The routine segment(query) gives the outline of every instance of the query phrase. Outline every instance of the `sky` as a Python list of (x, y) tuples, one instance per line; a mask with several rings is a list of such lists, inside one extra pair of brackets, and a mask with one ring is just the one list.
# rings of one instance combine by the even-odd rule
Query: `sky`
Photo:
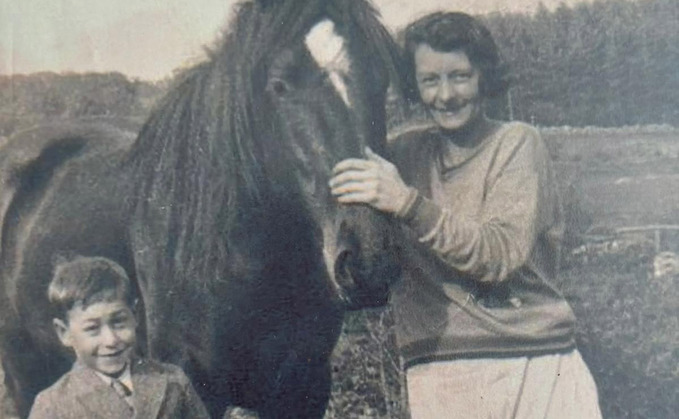
[[(226, 26), (231, 12), (238, 0), (0, 0), (0, 74), (23, 74), (43, 71), (64, 72), (99, 72), (118, 71), (132, 78), (147, 80), (158, 80), (171, 76), (176, 69), (196, 62), (203, 58), (204, 46), (210, 44)], [(415, 18), (435, 10), (459, 10), (474, 14), (498, 11), (507, 12), (533, 12), (540, 0), (372, 0), (382, 15), (384, 22), (393, 32)], [(561, 2), (572, 5), (583, 0), (541, 0), (549, 9), (554, 8)]]

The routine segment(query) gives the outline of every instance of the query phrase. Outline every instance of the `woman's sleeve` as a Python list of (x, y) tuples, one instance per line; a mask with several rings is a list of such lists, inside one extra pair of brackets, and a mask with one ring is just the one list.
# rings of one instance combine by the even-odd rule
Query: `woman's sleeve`
[(500, 145), (496, 149), (487, 179), (477, 179), (485, 183), (482, 212), (476, 220), (462, 217), (419, 194), (403, 216), (405, 223), (412, 228), (422, 244), (433, 252), (447, 265), (475, 280), (488, 283), (503, 281), (513, 272), (525, 264), (532, 252), (538, 234), (551, 219), (556, 197), (551, 187), (550, 159), (545, 146), (536, 130), (528, 125), (516, 125), (506, 132)]

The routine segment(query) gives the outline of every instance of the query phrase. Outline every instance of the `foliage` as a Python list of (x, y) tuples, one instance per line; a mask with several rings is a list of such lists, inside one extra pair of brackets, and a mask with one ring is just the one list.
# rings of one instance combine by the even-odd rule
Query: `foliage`
[(590, 3), (583, 2), (571, 7), (563, 3), (553, 12), (542, 6), (533, 15), (495, 13), (481, 17), (490, 29), (510, 70), (511, 87), (506, 97), (493, 105), (493, 113), (507, 119), (517, 119), (543, 126), (616, 126), (642, 124), (667, 124), (679, 126), (679, 96), (674, 93), (679, 90), (679, 43), (673, 41), (679, 39), (679, 3), (675, 0), (601, 0)]
[[(581, 3), (572, 7), (562, 4), (554, 12), (542, 7), (533, 15), (496, 13), (482, 17), (493, 33), (511, 71), (512, 85), (509, 96), (491, 104), (491, 114), (505, 118), (523, 120), (543, 126), (617, 126), (643, 124), (665, 124), (679, 126), (679, 85), (679, 43), (671, 41), (679, 38), (679, 2), (672, 0), (602, 0), (591, 3)], [(31, 75), (0, 76), (0, 136), (7, 136), (18, 129), (29, 126), (43, 119), (100, 115), (143, 116), (166, 87), (162, 82), (156, 84), (129, 80), (119, 73), (97, 74), (71, 74), (40, 73)], [(421, 109), (410, 110), (410, 115), (392, 100), (389, 105), (392, 126), (414, 115), (422, 117)]]
[(0, 136), (8, 136), (19, 130), (42, 122), (59, 119), (90, 117), (126, 117), (143, 118), (163, 90), (160, 86), (139, 81), (132, 81), (119, 73), (97, 74), (98, 73), (74, 74), (37, 73), (30, 75), (0, 76)]
[(494, 14), (485, 17), (513, 74), (513, 87), (510, 92), (512, 105), (511, 116), (541, 125), (614, 126), (657, 123), (679, 124), (679, 96), (672, 93), (679, 89), (679, 73), (675, 70), (679, 62), (679, 44), (671, 40), (679, 39), (679, 2), (672, 0), (631, 1), (627, 0), (606, 0), (589, 3), (584, 2), (572, 7), (562, 4), (552, 12), (541, 6), (533, 16), (518, 14)]

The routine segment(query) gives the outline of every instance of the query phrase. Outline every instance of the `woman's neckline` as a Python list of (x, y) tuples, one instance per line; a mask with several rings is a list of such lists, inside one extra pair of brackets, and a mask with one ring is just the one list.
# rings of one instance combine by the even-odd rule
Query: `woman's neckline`
[(473, 122), (471, 126), (466, 127), (453, 131), (449, 131), (439, 128), (439, 134), (441, 138), (452, 143), (457, 146), (463, 148), (474, 148), (484, 142), (484, 140), (495, 135), (502, 125), (499, 121), (492, 120), (484, 116), (479, 117), (477, 121)]
[(477, 131), (475, 136), (467, 139), (466, 143), (461, 144), (441, 132), (439, 141), (435, 152), (437, 165), (441, 173), (445, 173), (458, 168), (465, 164), (484, 149), (486, 145), (490, 143), (496, 138), (501, 135), (502, 131), (506, 128), (507, 124), (499, 121), (491, 120), (487, 120), (485, 126), (482, 130)]

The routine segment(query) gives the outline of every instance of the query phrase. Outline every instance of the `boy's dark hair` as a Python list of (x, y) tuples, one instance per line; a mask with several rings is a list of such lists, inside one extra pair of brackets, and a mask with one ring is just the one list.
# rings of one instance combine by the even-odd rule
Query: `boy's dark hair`
[(436, 12), (419, 19), (407, 26), (405, 30), (405, 61), (410, 99), (418, 100), (419, 96), (415, 74), (415, 51), (420, 44), (426, 44), (436, 51), (443, 52), (462, 51), (466, 54), (472, 65), (480, 70), (480, 90), (483, 97), (496, 97), (505, 93), (509, 86), (506, 69), (501, 61), (497, 46), (490, 32), (480, 21), (469, 15), (458, 12)]
[(57, 263), (48, 290), (48, 296), (54, 316), (63, 320), (68, 321), (67, 313), (78, 303), (85, 307), (97, 302), (117, 300), (123, 300), (131, 309), (134, 305), (134, 299), (129, 278), (123, 267), (109, 259), (101, 257), (87, 257), (79, 256), (73, 259)]

